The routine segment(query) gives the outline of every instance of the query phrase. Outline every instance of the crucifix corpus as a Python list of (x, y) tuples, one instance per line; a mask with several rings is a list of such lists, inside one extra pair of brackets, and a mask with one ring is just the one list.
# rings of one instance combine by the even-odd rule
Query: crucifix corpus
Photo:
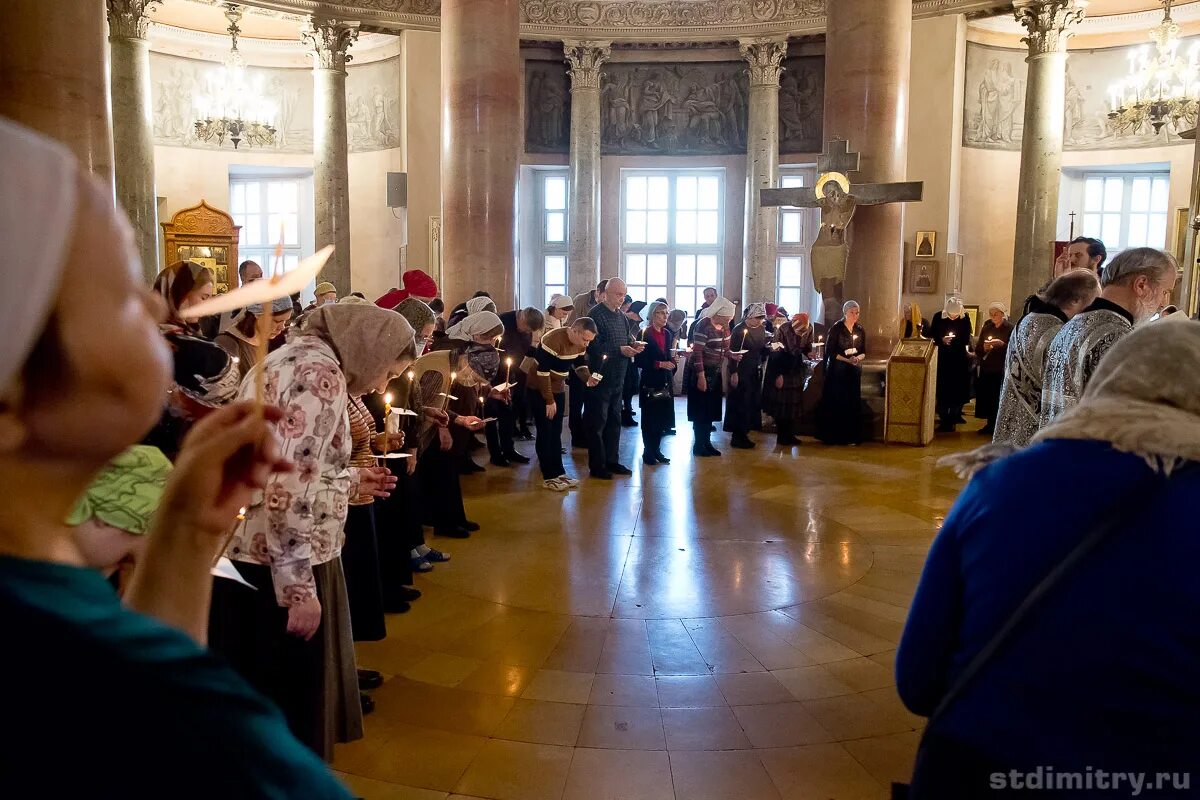
[(813, 191), (807, 188), (769, 188), (760, 190), (760, 206), (767, 207), (819, 208), (821, 212), (821, 225), (811, 251), (811, 263), (814, 285), (819, 287), (825, 279), (844, 282), (849, 252), (846, 233), (857, 206), (917, 201), (922, 199), (923, 181), (874, 184), (852, 184), (846, 174), (859, 171), (860, 153), (850, 152), (847, 140), (835, 139), (828, 143), (817, 164), (820, 175)]

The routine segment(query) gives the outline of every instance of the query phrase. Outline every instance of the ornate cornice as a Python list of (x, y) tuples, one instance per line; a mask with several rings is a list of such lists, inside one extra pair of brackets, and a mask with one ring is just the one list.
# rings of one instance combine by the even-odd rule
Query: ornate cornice
[(156, 6), (161, 4), (161, 0), (107, 0), (107, 14), (110, 38), (146, 39), (150, 19), (149, 14), (156, 10)]
[(359, 23), (313, 16), (308, 21), (302, 33), (303, 41), (311, 46), (315, 67), (345, 72), (346, 64), (353, 58), (348, 52), (352, 43), (357, 39)]
[(1078, 23), (1083, 17), (1087, 4), (1086, 0), (1016, 0), (1013, 5), (1013, 11), (1017, 21), (1026, 29), (1027, 34), (1022, 40), (1028, 47), (1030, 56), (1042, 55), (1052, 53), (1066, 52), (1067, 42), (1071, 35), (1070, 27)]
[(575, 40), (564, 40), (563, 45), (564, 52), (568, 65), (568, 74), (571, 79), (571, 92), (580, 89), (598, 89), (600, 80), (600, 68), (608, 59), (611, 53), (611, 42)]
[(782, 67), (782, 61), (787, 52), (787, 38), (759, 38), (739, 41), (739, 53), (749, 64), (749, 83), (751, 87), (762, 86), (778, 88)]

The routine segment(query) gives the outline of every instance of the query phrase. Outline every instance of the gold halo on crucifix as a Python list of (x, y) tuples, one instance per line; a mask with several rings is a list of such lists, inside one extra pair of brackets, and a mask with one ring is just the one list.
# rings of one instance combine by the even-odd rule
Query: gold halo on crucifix
[(825, 185), (831, 181), (837, 183), (845, 194), (849, 194), (851, 185), (847, 176), (839, 172), (831, 171), (821, 175), (815, 186), (815, 196), (819, 199), (824, 197), (823, 190)]

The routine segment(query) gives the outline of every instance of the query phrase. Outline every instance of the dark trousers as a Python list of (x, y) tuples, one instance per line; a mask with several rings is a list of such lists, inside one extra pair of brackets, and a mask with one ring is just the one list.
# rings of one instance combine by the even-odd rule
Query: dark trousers
[(553, 420), (546, 417), (546, 404), (540, 393), (530, 392), (527, 398), (536, 428), (536, 451), (540, 468), (544, 479), (551, 479), (565, 475), (561, 450), (565, 395), (560, 393), (554, 395), (554, 401), (557, 407)]
[(585, 411), (585, 422), (587, 429), (589, 453), (589, 466), (592, 471), (604, 471), (607, 465), (619, 463), (619, 451), (623, 394), (623, 380), (613, 380), (612, 376), (606, 375), (600, 385), (587, 391)]
[[(525, 380), (519, 376), (516, 386), (512, 388), (512, 402), (514, 429), (527, 434), (531, 407), (530, 400), (533, 393), (528, 392)], [(525, 373), (519, 373), (522, 377)]]
[(584, 419), (585, 398), (586, 390), (584, 383), (575, 372), (571, 371), (568, 377), (569, 397), (569, 425), (573, 446), (586, 444), (589, 439)]
[(417, 472), (421, 488), (422, 510), (422, 520), (438, 529), (452, 528), (466, 522), (459, 473), (455, 468), (451, 451), (442, 451), (436, 439), (419, 457)]
[(488, 424), (484, 430), (490, 457), (494, 460), (501, 460), (506, 454), (514, 452), (514, 443), (516, 423), (516, 418), (513, 405), (489, 397), (484, 405), (486, 417), (496, 417), (496, 421)]
[(643, 422), (641, 430), (645, 456), (653, 456), (661, 454), (661, 443), (664, 433), (660, 430), (655, 430), (647, 427)]

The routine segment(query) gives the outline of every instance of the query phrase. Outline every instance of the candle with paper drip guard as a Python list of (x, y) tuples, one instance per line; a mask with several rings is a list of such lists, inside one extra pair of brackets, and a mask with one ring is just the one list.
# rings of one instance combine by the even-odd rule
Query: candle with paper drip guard
[[(604, 376), (603, 376), (602, 372), (595, 372), (591, 375), (597, 379), (597, 381), (602, 380)], [(602, 362), (601, 367), (603, 368), (606, 361), (609, 355), (605, 354), (602, 357)]]
[(388, 454), (392, 424), (392, 402), (393, 396), (390, 392), (385, 395), (384, 426), (384, 432), (382, 448), (382, 452), (385, 457)]
[(448, 390), (441, 393), (443, 398), (441, 410), (447, 410), (450, 400), (455, 399), (451, 393), (453, 390), (453, 386), (457, 379), (457, 372), (451, 372), (449, 384), (446, 388)]

